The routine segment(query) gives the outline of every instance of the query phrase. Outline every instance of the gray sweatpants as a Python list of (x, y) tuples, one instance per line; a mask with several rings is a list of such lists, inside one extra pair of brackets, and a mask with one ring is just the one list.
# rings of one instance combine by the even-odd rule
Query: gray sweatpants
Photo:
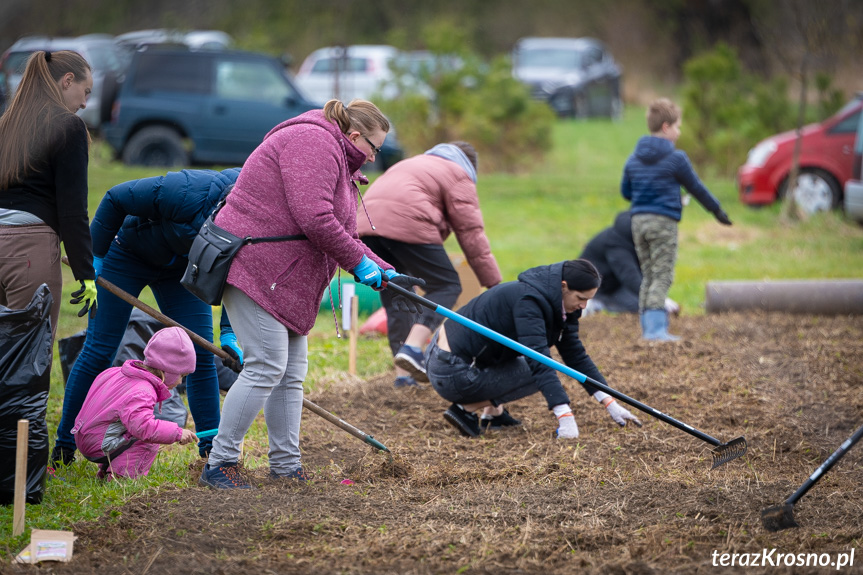
[(239, 461), (241, 442), (262, 407), (268, 430), (270, 469), (279, 475), (284, 475), (300, 467), (299, 437), (303, 402), (303, 382), (308, 370), (307, 349), (307, 338), (290, 330), (234, 286), (228, 285), (225, 289), (223, 301), (244, 356), (244, 368), (225, 397), (219, 428), (208, 461), (211, 467)]
[(678, 242), (678, 222), (671, 218), (656, 214), (633, 214), (631, 226), (633, 238), (643, 277), (639, 294), (639, 311), (665, 309), (665, 301), (673, 281)]

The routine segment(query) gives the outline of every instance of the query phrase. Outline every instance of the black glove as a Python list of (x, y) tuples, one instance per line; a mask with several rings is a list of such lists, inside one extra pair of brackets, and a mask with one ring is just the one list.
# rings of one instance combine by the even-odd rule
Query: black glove
[(722, 224), (731, 227), (732, 223), (727, 214), (720, 208), (714, 213), (717, 220)]
[[(395, 273), (391, 270), (387, 270), (386, 274), (387, 278), (385, 282), (394, 284), (406, 290), (413, 291), (414, 286), (424, 287), (427, 283), (422, 278), (418, 278)], [(423, 314), (422, 306), (402, 295), (398, 295), (393, 298), (392, 303), (397, 311), (403, 311), (411, 313)]]
[(236, 373), (240, 373), (243, 369), (242, 360), (235, 350), (231, 347), (227, 345), (223, 345), (221, 349), (227, 353), (231, 358), (222, 358), (223, 365)]

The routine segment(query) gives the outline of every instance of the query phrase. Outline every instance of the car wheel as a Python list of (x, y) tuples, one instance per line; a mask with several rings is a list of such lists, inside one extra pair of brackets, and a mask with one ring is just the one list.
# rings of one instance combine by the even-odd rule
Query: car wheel
[(150, 126), (142, 129), (129, 139), (122, 156), (125, 164), (136, 165), (166, 167), (183, 166), (188, 165), (188, 155), (185, 150), (182, 139), (176, 131), (170, 128), (162, 126)]
[[(819, 169), (803, 169), (798, 176), (797, 185), (793, 192), (796, 203), (803, 212), (811, 214), (821, 211), (828, 211), (838, 207), (841, 199), (841, 193), (838, 185), (833, 177), (828, 173)], [(785, 197), (788, 182), (783, 183), (782, 197)]]

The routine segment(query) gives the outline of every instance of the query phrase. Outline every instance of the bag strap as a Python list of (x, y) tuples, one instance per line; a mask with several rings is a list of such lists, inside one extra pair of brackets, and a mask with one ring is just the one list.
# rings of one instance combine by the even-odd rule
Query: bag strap
[(267, 242), (293, 241), (302, 240), (306, 240), (309, 238), (304, 234), (295, 234), (297, 235), (281, 236), (259, 237), (247, 237), (243, 239), (243, 245)]
[[(304, 234), (295, 234), (297, 235), (281, 236), (275, 236), (259, 237), (255, 238), (251, 237), (247, 237), (243, 239), (243, 245), (267, 242), (294, 241), (301, 240), (306, 240), (309, 238)], [(218, 202), (208, 217), (208, 220), (215, 226), (215, 217), (224, 205), (225, 205), (228, 193), (233, 189), (234, 185), (232, 184), (227, 188), (227, 192), (223, 198)]]

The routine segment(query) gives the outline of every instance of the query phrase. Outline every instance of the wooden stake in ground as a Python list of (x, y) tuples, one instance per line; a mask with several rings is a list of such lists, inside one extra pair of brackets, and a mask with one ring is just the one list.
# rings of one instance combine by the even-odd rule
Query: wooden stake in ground
[(350, 298), (350, 314), (351, 320), (349, 332), (349, 373), (356, 376), (357, 345), (357, 341), (359, 333), (358, 310), (359, 304), (359, 297), (355, 295)]
[(29, 420), (25, 419), (18, 420), (14, 490), (13, 527), (13, 536), (17, 536), (23, 533), (25, 524), (25, 506), (27, 483), (27, 467), (29, 435)]

